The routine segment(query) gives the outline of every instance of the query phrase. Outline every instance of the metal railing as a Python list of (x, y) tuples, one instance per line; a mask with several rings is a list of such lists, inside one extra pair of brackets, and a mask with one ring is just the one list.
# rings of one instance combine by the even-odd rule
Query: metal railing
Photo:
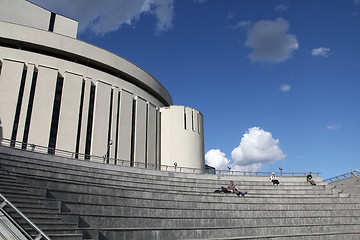
[(21, 150), (56, 156), (65, 158), (81, 160), (102, 163), (112, 165), (126, 166), (130, 167), (134, 167), (153, 170), (159, 170), (173, 172), (190, 173), (203, 174), (207, 171), (203, 168), (192, 168), (175, 165), (166, 165), (149, 163), (137, 162), (127, 160), (110, 158), (106, 155), (100, 156), (77, 153), (59, 149), (51, 148), (39, 145), (17, 141), (12, 140), (4, 138), (0, 139), (0, 145)]
[[(221, 170), (217, 170), (216, 169), (215, 174), (220, 175), (233, 175), (252, 176), (268, 176), (268, 177), (272, 175), (272, 172), (255, 172), (237, 171)], [(308, 174), (309, 173), (297, 172), (275, 172), (276, 176), (302, 176), (306, 177)], [(319, 172), (312, 172), (312, 175), (315, 176), (321, 176), (321, 173)]]
[(337, 181), (348, 178), (355, 176), (359, 177), (360, 176), (359, 171), (359, 170), (352, 171), (352, 170), (348, 173), (347, 173), (337, 176), (323, 180), (329, 183)]
[[(64, 150), (56, 149), (33, 144), (10, 140), (11, 139), (0, 138), (0, 145), (33, 152), (53, 155), (65, 158), (75, 159), (95, 162), (107, 164), (141, 168), (146, 169), (155, 170), (159, 170), (171, 172), (187, 173), (204, 174), (208, 174), (214, 171), (216, 175), (252, 176), (270, 176), (273, 172), (253, 172), (239, 171), (221, 170), (217, 170), (201, 168), (192, 168), (180, 166), (175, 162), (173, 166), (169, 165), (156, 164), (139, 162), (135, 162), (127, 160), (110, 158), (105, 154), (102, 156), (89, 155), (85, 154), (72, 152)], [(292, 172), (282, 172), (282, 169), (281, 172), (275, 174), (278, 176), (306, 176), (308, 173)], [(322, 175), (318, 172), (312, 173), (314, 177)]]
[[(44, 239), (47, 240), (52, 240), (40, 229), (29, 219), (19, 210), (4, 196), (0, 193), (0, 199), (2, 200), (0, 206), (0, 210), (11, 222), (27, 239), (36, 240)], [(35, 237), (33, 237), (18, 224), (5, 209), (6, 206), (8, 206), (13, 210), (14, 210), (16, 215), (20, 216), (21, 218), (25, 220), (26, 224), (32, 228), (37, 233)], [(14, 215), (13, 212), (12, 215)]]

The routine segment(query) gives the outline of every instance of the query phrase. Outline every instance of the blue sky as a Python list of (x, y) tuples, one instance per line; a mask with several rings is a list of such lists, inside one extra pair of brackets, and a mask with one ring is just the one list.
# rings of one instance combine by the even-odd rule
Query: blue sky
[[(230, 164), (236, 170), (275, 171), (281, 166), (287, 172), (321, 172), (324, 179), (359, 168), (360, 152), (360, 45), (360, 0), (315, 0), (311, 1), (245, 0), (136, 0), (130, 1), (120, 0), (96, 1), (76, 0), (60, 0), (56, 1), (32, 0), (41, 6), (79, 21), (79, 39), (116, 53), (141, 67), (161, 82), (171, 94), (174, 104), (188, 106), (198, 109), (204, 116), (206, 161), (220, 168), (225, 168)], [(64, 7), (71, 3), (72, 8)]]

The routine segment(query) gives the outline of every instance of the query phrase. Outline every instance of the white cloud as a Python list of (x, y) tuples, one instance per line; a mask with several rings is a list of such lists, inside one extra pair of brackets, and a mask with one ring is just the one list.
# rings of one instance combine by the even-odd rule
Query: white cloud
[(360, 4), (360, 0), (354, 0), (354, 4), (357, 4), (355, 5)]
[(207, 1), (208, 0), (194, 0), (195, 3), (203, 3)]
[(242, 21), (238, 22), (236, 25), (232, 26), (229, 26), (230, 29), (245, 28), (251, 25), (253, 23), (250, 21)]
[(214, 167), (218, 170), (227, 170), (228, 165), (231, 165), (231, 170), (236, 171), (241, 171), (250, 172), (259, 171), (264, 163), (268, 163), (273, 162), (284, 159), (286, 156), (282, 151), (279, 146), (279, 140), (273, 138), (271, 133), (263, 130), (258, 127), (254, 127), (249, 129), (243, 136), (241, 140), (240, 145), (231, 152), (232, 161), (226, 157), (226, 154), (222, 152), (218, 149), (212, 149), (208, 151), (205, 155), (205, 159), (207, 164)]
[(226, 154), (222, 152), (218, 149), (211, 149), (205, 154), (205, 158), (207, 165), (214, 167), (218, 170), (226, 170), (227, 168), (230, 164), (230, 160), (226, 158)]
[(333, 124), (335, 125), (330, 125), (326, 127), (328, 130), (336, 130), (340, 129), (341, 125), (337, 124), (339, 125)]
[(330, 50), (329, 48), (321, 47), (319, 48), (313, 49), (312, 51), (312, 55), (315, 56), (319, 56), (328, 57), (329, 55)]
[(279, 5), (278, 5), (275, 7), (275, 11), (278, 12), (282, 12), (287, 10), (290, 4), (288, 3), (284, 3)]
[(273, 162), (284, 159), (286, 156), (280, 148), (279, 145), (279, 140), (273, 138), (271, 133), (263, 130), (258, 127), (251, 128), (244, 134), (238, 147), (233, 150), (231, 154), (235, 166), (239, 167), (245, 167), (250, 165), (257, 164), (261, 166), (261, 164)]
[(296, 36), (291, 34), (286, 34), (290, 26), (288, 22), (281, 18), (279, 18), (274, 21), (268, 20), (263, 20), (256, 23), (254, 25), (248, 32), (247, 35), (248, 38), (245, 44), (245, 46), (253, 48), (253, 51), (247, 56), (253, 61), (281, 62), (286, 60), (291, 57), (294, 50), (298, 49), (299, 45)]
[(284, 84), (280, 86), (280, 90), (283, 92), (289, 92), (291, 90), (291, 86), (287, 84)]
[(59, 0), (55, 1), (41, 0), (30, 0), (34, 3), (52, 11), (79, 21), (79, 33), (89, 30), (98, 35), (102, 35), (119, 29), (124, 25), (129, 25), (133, 27), (135, 22), (139, 20), (142, 14), (147, 13), (155, 16), (157, 20), (155, 31), (158, 32), (167, 31), (173, 27), (172, 21), (174, 16), (173, 5), (174, 7), (174, 0), (133, 0), (129, 1), (125, 0), (109, 0), (105, 1), (85, 0)]

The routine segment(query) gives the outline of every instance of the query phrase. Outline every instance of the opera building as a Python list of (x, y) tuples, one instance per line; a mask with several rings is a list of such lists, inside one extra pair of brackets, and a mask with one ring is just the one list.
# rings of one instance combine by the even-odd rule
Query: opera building
[(54, 154), (68, 152), (75, 158), (93, 161), (105, 161), (109, 163), (160, 170), (162, 165), (185, 167), (204, 170), (204, 150), (203, 115), (197, 110), (182, 106), (174, 106), (170, 94), (160, 82), (142, 68), (115, 54), (77, 39), (78, 22), (50, 11), (24, 0), (0, 0), (0, 131), (2, 144), (22, 143), (24, 149), (32, 146), (34, 151), (45, 147), (48, 154)]

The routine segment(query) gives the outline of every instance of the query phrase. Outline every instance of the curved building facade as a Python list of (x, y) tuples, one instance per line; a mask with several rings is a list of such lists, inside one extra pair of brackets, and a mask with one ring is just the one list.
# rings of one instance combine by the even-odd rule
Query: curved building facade
[(112, 159), (125, 160), (131, 167), (139, 163), (162, 165), (177, 162), (179, 166), (188, 167), (204, 168), (203, 117), (197, 110), (180, 106), (173, 106), (170, 94), (154, 77), (136, 65), (110, 52), (76, 39), (77, 29), (77, 22), (71, 19), (56, 14), (24, 0), (0, 0), (2, 6), (0, 10), (0, 118), (3, 138), (46, 147), (50, 149), (57, 149), (73, 152), (77, 158), (92, 158), (88, 156), (105, 156)]

